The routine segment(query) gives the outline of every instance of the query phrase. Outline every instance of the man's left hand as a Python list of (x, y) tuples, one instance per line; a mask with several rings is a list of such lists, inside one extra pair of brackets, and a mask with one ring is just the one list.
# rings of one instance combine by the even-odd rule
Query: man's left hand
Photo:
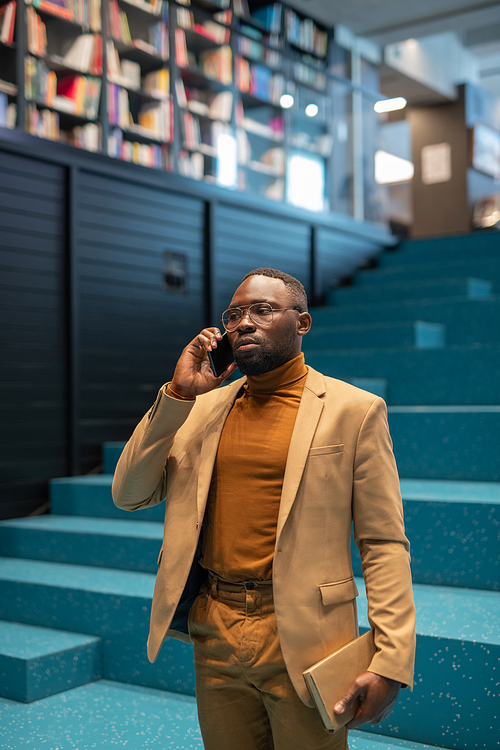
[(353, 729), (365, 723), (377, 724), (389, 715), (398, 695), (402, 683), (371, 672), (365, 672), (357, 677), (351, 684), (346, 694), (334, 707), (335, 713), (341, 714), (359, 697), (360, 705), (353, 719), (345, 725), (349, 729)]

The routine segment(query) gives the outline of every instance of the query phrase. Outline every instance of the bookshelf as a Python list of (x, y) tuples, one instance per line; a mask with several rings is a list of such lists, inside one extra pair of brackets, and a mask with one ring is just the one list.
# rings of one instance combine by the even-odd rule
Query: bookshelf
[[(301, 206), (354, 214), (352, 196), (342, 201), (333, 198), (332, 186), (352, 185), (355, 141), (352, 136), (353, 112), (336, 112), (337, 88), (345, 87), (347, 100), (354, 102), (357, 89), (365, 97), (377, 99), (377, 72), (372, 63), (352, 65), (353, 49), (339, 45), (333, 31), (282, 3), (262, 0), (8, 0), (0, 0), (0, 127), (18, 128), (34, 135), (146, 167), (164, 170), (278, 201), (298, 201)], [(312, 170), (308, 178), (320, 179), (321, 187), (314, 206), (293, 195), (302, 169)], [(339, 160), (347, 174), (339, 177), (332, 161)], [(368, 71), (358, 81), (353, 77), (353, 69)]]

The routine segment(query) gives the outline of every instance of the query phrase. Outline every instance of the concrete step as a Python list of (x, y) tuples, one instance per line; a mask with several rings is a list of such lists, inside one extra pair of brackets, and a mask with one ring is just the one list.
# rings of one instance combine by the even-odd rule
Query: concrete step
[[(105, 680), (100, 681), (74, 689), (62, 696), (58, 695), (27, 705), (0, 699), (0, 709), (3, 719), (2, 733), (6, 750), (24, 750), (28, 747), (36, 748), (50, 736), (53, 744), (50, 749), (71, 750), (69, 748), (109, 750), (117, 746), (133, 750), (204, 750), (199, 728), (195, 698), (154, 689)], [(372, 734), (358, 730), (349, 733), (349, 745), (352, 750), (443, 750), (445, 749)]]
[(410, 324), (417, 320), (433, 323), (437, 322), (446, 326), (446, 344), (461, 345), (475, 343), (500, 343), (500, 296), (477, 300), (473, 300), (466, 297), (434, 299), (415, 301), (388, 300), (376, 306), (366, 304), (324, 307), (312, 309), (313, 327), (304, 340), (305, 348), (317, 348), (310, 343), (317, 329), (342, 326), (346, 329), (350, 326), (375, 326), (385, 323)]
[(420, 350), (400, 348), (345, 350), (308, 349), (306, 341), (305, 357), (308, 364), (326, 375), (351, 382), (353, 378), (364, 378), (387, 381), (386, 398), (390, 405), (496, 405), (500, 403), (500, 346), (495, 344), (467, 345), (450, 345), (442, 349)]
[(138, 521), (132, 515), (132, 520), (120, 520), (71, 516), (44, 515), (10, 520), (0, 522), (0, 548), (4, 556), (63, 563), (92, 566), (152, 573), (157, 572), (157, 560), (163, 537), (163, 523)]
[(103, 461), (103, 469), (105, 473), (113, 474), (115, 470), (116, 464), (125, 444), (123, 441), (109, 441), (104, 443), (102, 447)]
[[(163, 504), (143, 509), (133, 513), (119, 509), (114, 505), (111, 494), (112, 474), (103, 474), (101, 475), (90, 475), (79, 477), (58, 478), (50, 481), (50, 493), (51, 513), (61, 516), (66, 515), (97, 518), (105, 518), (130, 521), (164, 522), (164, 508)], [(116, 461), (125, 443), (122, 442), (120, 451), (115, 450)]]
[(471, 299), (487, 298), (500, 291), (499, 284), (490, 279), (463, 276), (456, 278), (434, 278), (387, 282), (368, 287), (358, 286), (339, 287), (329, 291), (327, 295), (328, 304), (339, 306), (357, 304), (368, 304), (373, 305), (384, 304), (387, 299), (394, 301), (399, 300), (419, 300), (448, 297), (452, 298), (465, 296)]
[[(402, 479), (401, 484), (405, 518), (406, 533), (410, 542), (412, 576), (414, 583), (500, 591), (500, 561), (498, 555), (498, 529), (500, 522), (500, 483)], [(356, 575), (363, 575), (359, 554), (353, 543), (353, 568)]]
[(307, 348), (319, 349), (323, 347), (330, 349), (341, 349), (345, 350), (372, 347), (410, 347), (420, 349), (442, 348), (446, 341), (446, 326), (439, 323), (417, 321), (408, 322), (397, 322), (360, 324), (356, 325), (350, 324), (326, 326), (314, 326), (307, 335)]
[(83, 685), (101, 678), (102, 668), (102, 643), (100, 638), (12, 622), (0, 621), (0, 697), (25, 703), (30, 703)]
[(470, 277), (477, 277), (500, 282), (500, 260), (499, 255), (483, 258), (476, 258), (474, 254), (464, 258), (459, 257), (423, 259), (414, 256), (400, 253), (400, 264), (394, 263), (388, 266), (383, 262), (386, 256), (381, 256), (382, 261), (376, 269), (362, 270), (356, 274), (355, 281), (356, 286), (368, 287), (374, 284), (401, 281), (408, 279), (438, 279)]
[(389, 424), (394, 445), (394, 451), (400, 476), (404, 478), (423, 479), (459, 480), (493, 482), (500, 481), (500, 406), (431, 406), (427, 407), (391, 406), (389, 410)]
[[(415, 584), (414, 591), (417, 614), (417, 644), (415, 678), (413, 692), (403, 689), (391, 715), (379, 725), (366, 727), (366, 731), (462, 750), (468, 750), (475, 747), (489, 750), (497, 747), (500, 735), (500, 717), (498, 711), (498, 665), (500, 658), (500, 631), (498, 627), (500, 612), (500, 598), (496, 592), (490, 592)], [(360, 624), (362, 631), (369, 628), (366, 607), (366, 599), (363, 593), (359, 598)], [(362, 579), (357, 579), (360, 592), (364, 590)]]
[[(498, 719), (494, 719), (496, 698), (496, 675), (494, 667), (500, 656), (500, 637), (495, 628), (500, 614), (500, 598), (493, 592), (415, 585), (418, 616), (418, 637), (416, 686), (413, 693), (403, 692), (400, 703), (390, 718), (373, 729), (385, 735), (450, 747), (463, 747), (456, 740), (464, 736), (487, 744), (498, 736)], [(69, 631), (88, 632), (104, 639), (104, 678), (190, 694), (194, 693), (192, 654), (190, 647), (169, 640), (164, 645), (158, 661), (152, 666), (145, 658), (144, 650), (154, 577), (148, 574), (103, 570), (95, 568), (0, 558), (0, 615), (3, 619), (45, 626), (49, 622), (53, 628)], [(360, 626), (368, 627), (365, 598), (362, 580), (357, 579), (359, 591)], [(426, 716), (425, 726), (421, 726), (423, 709)], [(470, 702), (470, 694), (477, 696), (477, 702)], [(457, 713), (462, 717), (456, 727)], [(434, 696), (441, 696), (434, 706)], [(489, 717), (488, 723), (483, 720), (483, 714)]]
[(423, 263), (449, 259), (453, 260), (475, 258), (498, 258), (498, 250), (500, 243), (500, 237), (497, 231), (485, 233), (473, 233), (465, 235), (428, 238), (404, 241), (400, 243), (396, 250), (387, 251), (378, 257), (384, 267), (395, 264), (411, 262), (412, 259)]
[(191, 646), (170, 639), (164, 645), (157, 661), (153, 665), (146, 658), (146, 643), (149, 625), (149, 618), (155, 578), (153, 574), (57, 563), (0, 557), (0, 619), (77, 633), (84, 633), (101, 638), (103, 642), (103, 677), (109, 679), (194, 695), (194, 679)]

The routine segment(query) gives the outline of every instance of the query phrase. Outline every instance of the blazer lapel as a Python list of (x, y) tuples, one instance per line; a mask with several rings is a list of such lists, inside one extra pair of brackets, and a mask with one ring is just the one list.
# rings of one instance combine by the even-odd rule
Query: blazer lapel
[(285, 471), (277, 529), (277, 540), (285, 524), (296, 496), (312, 441), (325, 403), (320, 397), (325, 393), (325, 385), (323, 376), (312, 368), (308, 368), (309, 372), (307, 377), (290, 444)]
[(222, 389), (220, 401), (214, 407), (204, 431), (201, 450), (198, 477), (197, 503), (198, 517), (203, 517), (214, 466), (216, 456), (221, 434), (225, 421), (237, 395), (246, 379), (241, 378)]

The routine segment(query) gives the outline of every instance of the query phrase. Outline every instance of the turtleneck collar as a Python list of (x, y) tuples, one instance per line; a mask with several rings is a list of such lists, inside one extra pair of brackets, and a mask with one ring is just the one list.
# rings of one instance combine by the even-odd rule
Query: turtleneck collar
[(308, 374), (307, 367), (305, 366), (304, 355), (305, 354), (301, 353), (297, 356), (275, 369), (262, 375), (254, 376), (247, 376), (247, 382), (245, 389), (248, 395), (253, 395), (274, 394), (278, 391), (292, 387)]

